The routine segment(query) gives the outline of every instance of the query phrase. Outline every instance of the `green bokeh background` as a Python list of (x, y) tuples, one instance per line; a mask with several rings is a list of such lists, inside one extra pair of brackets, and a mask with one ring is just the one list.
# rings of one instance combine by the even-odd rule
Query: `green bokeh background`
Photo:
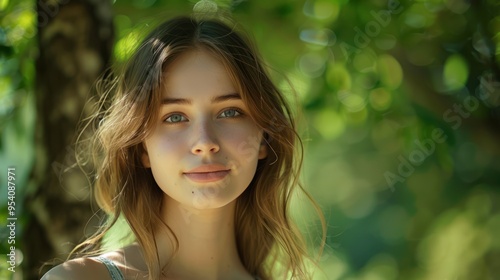
[[(316, 279), (361, 279), (365, 280), (418, 279), (440, 280), (471, 279), (500, 279), (500, 197), (498, 189), (500, 180), (500, 3), (494, 0), (484, 1), (450, 0), (391, 1), (317, 0), (299, 1), (237, 0), (216, 2), (232, 14), (236, 21), (252, 34), (276, 81), (301, 111), (301, 129), (306, 148), (303, 178), (305, 186), (318, 201), (326, 215), (328, 230), (327, 245), (320, 263), (326, 275)], [(2, 242), (0, 246), (0, 279), (9, 279), (13, 275), (6, 270), (6, 229), (3, 224), (7, 217), (5, 189), (7, 166), (17, 166), (17, 198), (20, 205), (18, 234), (23, 234), (22, 222), (31, 214), (22, 209), (22, 196), (36, 188), (27, 184), (34, 157), (34, 61), (37, 55), (35, 1), (0, 1), (0, 156)], [(151, 22), (174, 15), (191, 12), (194, 1), (140, 0), (114, 0), (116, 37), (114, 60), (118, 63), (125, 60)], [(317, 229), (318, 221), (310, 212), (301, 208), (296, 211), (301, 227)]]

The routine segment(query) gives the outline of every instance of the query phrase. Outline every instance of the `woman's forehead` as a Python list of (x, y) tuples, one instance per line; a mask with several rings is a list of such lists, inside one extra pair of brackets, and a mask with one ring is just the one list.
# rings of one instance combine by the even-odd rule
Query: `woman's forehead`
[(164, 90), (163, 95), (185, 95), (189, 93), (198, 92), (214, 91), (221, 92), (235, 92), (235, 86), (226, 68), (221, 60), (206, 50), (191, 50), (181, 55), (166, 68), (164, 73), (163, 80)]

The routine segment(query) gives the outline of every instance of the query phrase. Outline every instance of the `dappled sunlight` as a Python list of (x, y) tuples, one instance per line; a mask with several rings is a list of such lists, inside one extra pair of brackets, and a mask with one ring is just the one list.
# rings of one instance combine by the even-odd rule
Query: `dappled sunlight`
[(434, 220), (433, 225), (425, 240), (419, 245), (418, 258), (421, 264), (421, 269), (419, 272), (423, 279), (453, 279), (459, 277), (462, 279), (484, 279), (486, 276), (481, 269), (486, 269), (488, 265), (485, 261), (484, 257), (492, 245), (492, 240), (499, 236), (494, 232), (489, 230), (486, 226), (489, 222), (497, 217), (488, 217), (491, 210), (491, 199), (485, 194), (479, 194), (469, 198), (467, 202), (465, 209), (451, 209), (442, 214)]

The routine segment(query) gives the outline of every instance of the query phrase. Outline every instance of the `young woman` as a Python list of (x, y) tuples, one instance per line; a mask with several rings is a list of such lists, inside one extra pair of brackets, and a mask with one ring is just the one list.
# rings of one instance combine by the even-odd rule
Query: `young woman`
[[(42, 279), (286, 279), (310, 279), (306, 266), (308, 252), (300, 234), (289, 218), (290, 200), (295, 188), (304, 191), (298, 183), (303, 147), (295, 129), (294, 121), (284, 97), (270, 79), (251, 43), (231, 27), (216, 19), (197, 20), (187, 17), (179, 17), (161, 24), (145, 38), (113, 87), (111, 106), (95, 115), (100, 120), (92, 142), (95, 159), (95, 194), (100, 207), (109, 214), (109, 221), (98, 233), (75, 249), (82, 257), (72, 259), (50, 270)], [(120, 216), (124, 217), (134, 234), (135, 242), (120, 250), (104, 253), (100, 250), (103, 237)]]

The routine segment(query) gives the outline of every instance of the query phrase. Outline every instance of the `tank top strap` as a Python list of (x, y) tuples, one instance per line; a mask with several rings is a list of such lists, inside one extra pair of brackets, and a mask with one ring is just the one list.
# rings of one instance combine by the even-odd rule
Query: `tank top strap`
[[(115, 265), (113, 261), (107, 258), (100, 256), (94, 258), (96, 259), (106, 266), (107, 269), (110, 275), (112, 280), (125, 280), (125, 279), (119, 268)], [(259, 280), (261, 279), (257, 276), (254, 276), (255, 280)]]
[(100, 256), (94, 258), (99, 261), (106, 266), (107, 269), (110, 275), (112, 280), (125, 280), (125, 279), (121, 271), (120, 270), (113, 261), (107, 258)]

